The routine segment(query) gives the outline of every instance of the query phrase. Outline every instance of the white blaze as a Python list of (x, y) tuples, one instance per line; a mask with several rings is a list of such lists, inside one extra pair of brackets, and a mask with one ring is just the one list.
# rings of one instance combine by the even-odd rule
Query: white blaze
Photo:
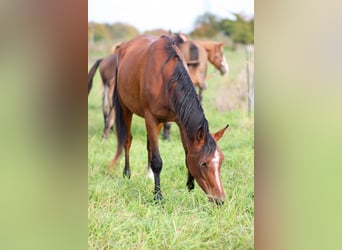
[(225, 68), (227, 73), (229, 72), (229, 66), (224, 56), (223, 59), (221, 63), (221, 66)]
[(215, 178), (217, 185), (220, 191), (221, 193), (222, 191), (220, 183), (219, 172), (219, 168), (220, 156), (218, 151), (216, 150), (213, 158), (212, 159), (212, 163), (214, 168)]

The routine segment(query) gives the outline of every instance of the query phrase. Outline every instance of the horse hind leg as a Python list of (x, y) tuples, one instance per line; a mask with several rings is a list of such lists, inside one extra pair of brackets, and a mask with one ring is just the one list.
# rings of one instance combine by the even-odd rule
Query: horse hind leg
[[(132, 138), (131, 131), (131, 126), (132, 118), (133, 114), (126, 108), (123, 108), (122, 110), (123, 116), (122, 114), (122, 119), (125, 129), (126, 132), (125, 139), (123, 147), (125, 151), (125, 165), (123, 173), (123, 176), (126, 177), (130, 178), (131, 174), (130, 168), (129, 157), (129, 153), (133, 137)], [(122, 151), (121, 150), (123, 149), (118, 146), (117, 151), (111, 163), (109, 164), (108, 169), (111, 172), (116, 165), (118, 161)]]
[(115, 116), (115, 114), (114, 109), (110, 109), (112, 110), (108, 113), (110, 114), (104, 114), (105, 124), (105, 125), (103, 133), (103, 140), (106, 140), (108, 137), (111, 129), (112, 131), (114, 130), (113, 127)]
[(132, 141), (133, 138), (131, 132), (132, 113), (128, 112), (127, 113), (125, 120), (127, 134), (126, 138), (125, 147), (125, 165), (123, 173), (123, 177), (125, 177), (130, 178), (131, 176), (130, 166), (129, 159), (129, 154)]
[(109, 118), (112, 108), (109, 88), (108, 84), (105, 84), (103, 94), (102, 108), (103, 112), (104, 120), (104, 124), (103, 137), (102, 135), (103, 140), (106, 140), (108, 138), (109, 130), (110, 130), (108, 118)]

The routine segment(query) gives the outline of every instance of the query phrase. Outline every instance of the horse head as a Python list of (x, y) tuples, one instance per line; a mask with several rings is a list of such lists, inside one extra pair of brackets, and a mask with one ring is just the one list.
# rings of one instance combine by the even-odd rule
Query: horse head
[(226, 74), (229, 70), (229, 67), (227, 62), (224, 56), (223, 49), (223, 42), (210, 42), (205, 45), (206, 50), (208, 53), (208, 58), (211, 63), (215, 66), (215, 68), (219, 70), (221, 74), (222, 75)]
[(223, 189), (221, 180), (220, 175), (221, 166), (224, 159), (224, 156), (221, 151), (216, 142), (223, 136), (225, 131), (229, 125), (228, 125), (214, 134), (207, 133), (201, 128), (197, 131), (195, 141), (189, 149), (186, 158), (186, 163), (190, 174), (194, 177), (196, 181), (202, 189), (207, 195), (210, 202), (216, 201), (214, 202), (219, 205), (224, 204), (225, 197), (225, 193)]

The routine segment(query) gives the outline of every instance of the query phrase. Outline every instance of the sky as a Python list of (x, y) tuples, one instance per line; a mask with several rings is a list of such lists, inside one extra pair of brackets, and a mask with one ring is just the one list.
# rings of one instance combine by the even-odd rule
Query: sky
[(233, 18), (232, 13), (241, 13), (249, 17), (254, 17), (254, 0), (88, 0), (88, 21), (92, 21), (100, 23), (109, 23), (122, 22), (132, 25), (141, 32), (154, 29), (161, 28), (174, 31), (189, 32), (193, 30), (196, 18), (206, 12), (210, 12), (221, 18)]

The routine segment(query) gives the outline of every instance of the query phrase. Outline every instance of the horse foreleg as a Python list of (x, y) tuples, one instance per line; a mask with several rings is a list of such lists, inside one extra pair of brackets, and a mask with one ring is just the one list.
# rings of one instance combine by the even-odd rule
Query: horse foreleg
[(188, 177), (186, 185), (187, 185), (189, 191), (193, 190), (194, 188), (194, 178), (190, 173), (188, 170)]
[(152, 151), (149, 150), (149, 141), (147, 136), (147, 143), (148, 159), (148, 170), (147, 177), (152, 179), (153, 181), (154, 179), (154, 175), (152, 170), (151, 167)]
[(163, 197), (161, 192), (160, 183), (160, 175), (162, 168), (162, 160), (160, 156), (158, 144), (159, 124), (150, 114), (146, 114), (148, 115), (145, 115), (145, 121), (147, 130), (148, 144), (148, 149), (149, 159), (151, 156), (150, 164), (154, 177), (154, 185), (155, 183), (154, 192), (154, 199), (157, 200), (161, 200)]

